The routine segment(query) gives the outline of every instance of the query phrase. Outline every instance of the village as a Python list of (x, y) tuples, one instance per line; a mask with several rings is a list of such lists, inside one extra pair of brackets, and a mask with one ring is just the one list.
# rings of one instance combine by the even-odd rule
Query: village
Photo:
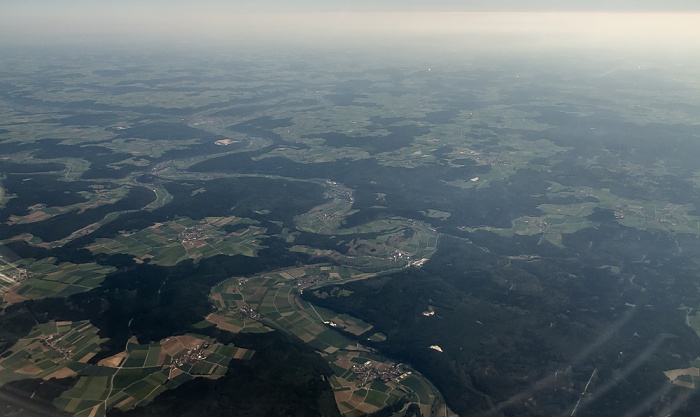
[(373, 381), (378, 379), (384, 382), (395, 381), (401, 380), (412, 373), (406, 364), (398, 363), (393, 363), (376, 365), (371, 361), (366, 361), (365, 363), (353, 365), (351, 369), (358, 377), (356, 384), (359, 387), (363, 387)]
[(187, 353), (173, 360), (171, 367), (180, 367), (186, 364), (194, 362), (201, 360), (206, 360), (207, 356), (205, 349), (209, 348), (209, 343), (205, 342), (201, 345), (198, 345), (193, 348), (188, 350)]
[(197, 227), (192, 227), (194, 228), (189, 228), (182, 232), (177, 235), (178, 239), (180, 243), (191, 242), (189, 241), (201, 239), (205, 237), (205, 232), (201, 228)]
[(354, 203), (354, 191), (351, 189), (337, 182), (329, 180), (325, 180), (326, 190), (324, 197), (330, 199), (342, 198), (347, 199), (350, 203)]
[(255, 320), (260, 318), (261, 317), (260, 313), (256, 311), (247, 304), (243, 302), (243, 304), (238, 310), (241, 314), (241, 318), (247, 318)]
[(43, 346), (44, 346), (53, 350), (60, 355), (65, 359), (70, 359), (72, 355), (71, 350), (60, 347), (57, 343), (61, 341), (60, 337), (56, 338), (54, 334), (40, 339)]
[(305, 287), (325, 282), (335, 279), (326, 273), (322, 273), (317, 275), (304, 275), (295, 279), (295, 286), (303, 286)]

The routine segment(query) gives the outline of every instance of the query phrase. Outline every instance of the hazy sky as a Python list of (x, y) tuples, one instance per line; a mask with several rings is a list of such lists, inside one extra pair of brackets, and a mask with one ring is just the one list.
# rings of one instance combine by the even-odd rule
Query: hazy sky
[(517, 10), (521, 11), (546, 10), (682, 10), (699, 10), (700, 6), (697, 0), (550, 0), (405, 0), (308, 0), (288, 1), (278, 0), (266, 1), (235, 1), (230, 3), (244, 4), (253, 8), (264, 8), (270, 5), (287, 9), (358, 11), (376, 10), (389, 11), (403, 10), (438, 11), (488, 11)]
[(136, 10), (157, 7), (164, 9), (190, 7), (194, 8), (219, 7), (235, 8), (242, 11), (405, 11), (411, 10), (428, 11), (501, 11), (505, 10), (530, 11), (567, 11), (578, 10), (593, 11), (700, 10), (700, 3), (696, 0), (467, 0), (292, 0), (59, 0), (3, 0), (0, 9), (25, 8), (52, 10), (58, 12), (71, 8), (112, 9), (127, 7)]
[(212, 39), (237, 41), (270, 40), (289, 42), (330, 42), (339, 40), (365, 42), (370, 38), (384, 41), (443, 35), (465, 36), (471, 40), (476, 33), (484, 42), (491, 42), (486, 38), (510, 36), (519, 42), (534, 36), (539, 44), (566, 42), (597, 44), (653, 45), (664, 44), (694, 46), (700, 38), (700, 0), (384, 0), (191, 0), (0, 0), (0, 43), (37, 42), (124, 40), (191, 41)]

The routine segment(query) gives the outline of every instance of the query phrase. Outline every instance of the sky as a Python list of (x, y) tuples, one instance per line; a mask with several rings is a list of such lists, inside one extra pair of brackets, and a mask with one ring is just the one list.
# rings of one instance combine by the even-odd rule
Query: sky
[(623, 10), (628, 11), (651, 10), (700, 10), (700, 6), (696, 0), (543, 0), (393, 0), (355, 0), (351, 1), (337, 0), (307, 0), (287, 1), (281, 0), (263, 1), (237, 1), (225, 3), (234, 3), (253, 9), (263, 10), (269, 7), (300, 10), (353, 11), (512, 11), (542, 11), (601, 10), (608, 11)]
[(483, 43), (502, 42), (509, 36), (513, 42), (535, 42), (539, 45), (571, 43), (603, 46), (607, 45), (692, 46), (700, 39), (700, 0), (380, 0), (189, 0), (1, 0), (0, 5), (0, 44), (53, 43), (65, 41), (96, 42), (119, 40), (129, 42), (159, 41), (163, 42), (227, 40), (234, 42), (270, 41), (291, 43), (356, 42), (380, 41), (388, 43), (443, 35), (471, 39), (478, 35)]
[(3, 9), (24, 8), (57, 12), (68, 9), (79, 9), (106, 10), (124, 7), (137, 10), (153, 7), (162, 9), (181, 8), (232, 8), (242, 11), (370, 11), (664, 11), (677, 11), (700, 10), (700, 3), (696, 0), (465, 0), (296, 0), (60, 0), (3, 0)]

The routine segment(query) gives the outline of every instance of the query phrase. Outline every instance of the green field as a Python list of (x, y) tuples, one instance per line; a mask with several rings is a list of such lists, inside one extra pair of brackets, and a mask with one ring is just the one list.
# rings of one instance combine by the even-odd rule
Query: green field
[[(330, 265), (311, 265), (262, 274), (247, 278), (235, 277), (221, 283), (213, 288), (209, 296), (217, 310), (216, 316), (207, 320), (227, 331), (243, 331), (250, 322), (260, 322), (266, 326), (280, 330), (298, 337), (326, 358), (334, 373), (331, 383), (338, 398), (347, 398), (338, 402), (344, 415), (376, 411), (392, 403), (410, 392), (415, 392), (414, 399), (427, 407), (431, 407), (438, 397), (428, 383), (415, 373), (409, 378), (399, 381), (382, 382), (377, 379), (371, 383), (371, 390), (357, 386), (357, 376), (351, 369), (353, 364), (363, 364), (369, 360), (381, 363), (389, 362), (377, 354), (370, 354), (357, 343), (335, 330), (340, 329), (358, 335), (370, 331), (373, 326), (347, 314), (340, 314), (314, 306), (298, 298), (297, 293), (305, 287), (295, 285), (295, 279), (326, 273), (335, 282), (340, 283), (374, 276), (355, 269)], [(413, 244), (425, 251), (429, 247), (428, 240), (435, 236), (428, 233), (415, 233)], [(247, 317), (242, 319), (239, 310), (244, 305), (261, 314), (257, 321)], [(387, 339), (382, 333), (374, 333), (369, 340), (381, 341)]]
[[(324, 217), (306, 214), (297, 220), (301, 228), (317, 230), (319, 233), (330, 234), (340, 237), (348, 236), (349, 250), (344, 254), (329, 250), (319, 250), (308, 246), (300, 245), (293, 246), (290, 250), (315, 255), (323, 255), (331, 258), (338, 264), (368, 272), (382, 272), (406, 267), (409, 262), (429, 258), (437, 249), (439, 234), (430, 226), (422, 222), (397, 217), (369, 222), (356, 227), (331, 229), (330, 224)], [(357, 234), (379, 234), (376, 238), (371, 239), (363, 238), (352, 238)], [(341, 221), (336, 219), (338, 228)]]
[(196, 346), (201, 346), (208, 341), (206, 337), (194, 334), (173, 337), (160, 342), (142, 345), (131, 340), (122, 354), (104, 359), (96, 365), (88, 364), (88, 360), (100, 351), (100, 344), (106, 340), (98, 336), (98, 329), (88, 321), (74, 322), (59, 322), (52, 321), (36, 326), (25, 338), (20, 339), (9, 351), (14, 352), (0, 360), (0, 385), (27, 377), (48, 379), (52, 378), (77, 377), (75, 385), (60, 394), (53, 403), (60, 409), (78, 415), (89, 415), (96, 407), (103, 411), (115, 407), (126, 409), (151, 401), (157, 395), (166, 389), (173, 388), (197, 376), (222, 377), (226, 372), (231, 359), (248, 360), (254, 355), (254, 351), (233, 346), (213, 343), (205, 350), (207, 358), (194, 360), (179, 367), (174, 367), (173, 362)]
[(13, 354), (0, 359), (0, 385), (29, 376), (36, 378), (46, 378), (57, 375), (72, 375), (77, 371), (84, 369), (86, 361), (99, 351), (99, 344), (105, 340), (98, 337), (98, 329), (87, 321), (75, 322), (60, 322), (51, 321), (38, 325), (25, 337), (21, 339), (9, 350)]
[[(120, 233), (117, 237), (108, 239), (100, 238), (87, 248), (94, 253), (103, 253), (107, 254), (126, 253), (133, 255), (139, 262), (149, 258), (152, 263), (165, 266), (172, 266), (183, 260), (190, 259), (197, 260), (221, 254), (228, 255), (242, 255), (252, 257), (262, 248), (260, 240), (264, 235), (266, 229), (255, 226), (252, 220), (234, 217), (211, 217), (196, 221), (186, 218), (180, 218), (172, 222), (162, 223), (131, 233), (126, 232)], [(189, 241), (181, 242), (178, 238), (178, 234), (197, 228), (202, 231), (203, 236)], [(242, 224), (247, 226), (239, 231), (227, 234), (221, 227)]]
[(18, 284), (13, 284), (8, 280), (0, 280), (0, 285), (18, 295), (25, 298), (34, 299), (49, 297), (64, 297), (81, 292), (88, 291), (100, 285), (108, 273), (116, 271), (115, 267), (98, 265), (94, 263), (76, 264), (65, 262), (60, 262), (55, 258), (48, 258), (37, 260), (26, 258), (14, 264), (8, 264), (0, 265), (0, 274), (7, 276), (19, 268), (26, 269), (28, 275), (27, 279)]
[(542, 204), (538, 207), (543, 215), (522, 217), (513, 220), (511, 228), (478, 227), (470, 228), (465, 226), (464, 230), (487, 230), (503, 236), (526, 235), (541, 235), (541, 239), (563, 248), (562, 235), (573, 233), (586, 228), (597, 227), (598, 223), (591, 221), (587, 218), (596, 208), (612, 210), (617, 220), (621, 225), (642, 230), (658, 230), (673, 233), (685, 233), (700, 236), (700, 216), (689, 214), (695, 210), (694, 204), (676, 205), (666, 201), (645, 201), (622, 198), (614, 194), (608, 189), (593, 189), (586, 187), (566, 187), (552, 181), (547, 193), (548, 198), (585, 198), (598, 200), (581, 203), (564, 205), (552, 204)]
[[(10, 216), (8, 224), (24, 224), (33, 223), (50, 219), (58, 215), (74, 211), (80, 211), (108, 204), (113, 204), (127, 195), (130, 189), (127, 185), (113, 188), (107, 188), (102, 185), (96, 184), (90, 186), (90, 190), (80, 192), (81, 196), (87, 200), (78, 204), (56, 207), (47, 207), (43, 204), (39, 204), (30, 208), (30, 213), (22, 216)], [(70, 160), (64, 161), (68, 167), (68, 173), (75, 174), (74, 169), (84, 169), (87, 165), (84, 167)], [(33, 161), (25, 161), (30, 163)]]
[(173, 364), (175, 359), (185, 354), (195, 346), (201, 346), (208, 339), (195, 333), (167, 339), (158, 343), (143, 345), (130, 341), (123, 355), (101, 361), (99, 366), (92, 366), (79, 373), (78, 383), (56, 399), (55, 404), (66, 411), (73, 412), (88, 412), (97, 406), (110, 408), (117, 407), (125, 410), (150, 401), (166, 389), (171, 389), (197, 376), (221, 377), (225, 374), (230, 360), (235, 358), (245, 360), (250, 359), (255, 352), (233, 346), (214, 343), (206, 350), (207, 358), (186, 363), (176, 368)]

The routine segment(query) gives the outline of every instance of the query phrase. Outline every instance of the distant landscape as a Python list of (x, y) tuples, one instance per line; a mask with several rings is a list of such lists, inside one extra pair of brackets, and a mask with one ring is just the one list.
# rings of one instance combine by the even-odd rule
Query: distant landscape
[(0, 67), (0, 409), (1, 415), (150, 416), (166, 415), (427, 416), (695, 416), (700, 403), (700, 257), (700, 98), (696, 67), (623, 55), (548, 56), (512, 53), (509, 57), (464, 56), (439, 50), (421, 57), (367, 55), (357, 51), (299, 49), (241, 49), (230, 53), (80, 49), (31, 49), (4, 55)]

